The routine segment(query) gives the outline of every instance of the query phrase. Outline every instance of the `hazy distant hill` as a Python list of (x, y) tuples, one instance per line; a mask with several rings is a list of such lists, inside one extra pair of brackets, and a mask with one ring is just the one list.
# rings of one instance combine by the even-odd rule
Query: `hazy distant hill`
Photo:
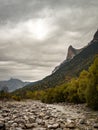
[(23, 87), (28, 84), (30, 83), (28, 82), (24, 82), (18, 79), (15, 79), (11, 78), (10, 80), (6, 81), (0, 81), (0, 90), (5, 90), (3, 89), (8, 88), (8, 91), (11, 92), (15, 90)]
[(67, 82), (73, 77), (74, 77), (78, 76), (80, 72), (84, 69), (88, 69), (88, 68), (93, 62), (95, 55), (98, 54), (98, 31), (97, 31), (94, 36), (93, 40), (85, 47), (79, 50), (75, 49), (71, 46), (69, 48), (67, 57), (65, 61), (60, 64), (52, 74), (46, 77), (42, 80), (39, 81), (34, 84), (30, 84), (23, 88), (22, 90), (36, 90), (43, 89), (51, 87), (54, 87), (61, 84), (65, 82)]

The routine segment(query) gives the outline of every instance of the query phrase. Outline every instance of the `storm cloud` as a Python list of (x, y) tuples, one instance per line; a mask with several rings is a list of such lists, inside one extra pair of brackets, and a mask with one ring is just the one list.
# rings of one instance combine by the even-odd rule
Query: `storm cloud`
[(94, 34), (98, 27), (98, 0), (42, 0), (0, 0), (0, 80), (5, 80), (11, 77), (20, 79), (26, 81), (34, 81), (39, 80), (50, 74), (54, 68), (56, 66), (62, 62), (66, 57), (68, 46), (71, 45), (77, 48), (80, 48), (88, 44), (88, 42), (92, 39)]

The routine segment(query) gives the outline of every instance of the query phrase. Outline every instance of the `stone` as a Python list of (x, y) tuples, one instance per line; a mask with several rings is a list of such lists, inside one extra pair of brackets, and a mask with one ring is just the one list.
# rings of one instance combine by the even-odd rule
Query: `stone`
[(51, 117), (46, 115), (44, 118), (45, 119), (49, 119)]
[(0, 123), (0, 130), (6, 130), (5, 124), (4, 123)]
[(5, 117), (5, 121), (9, 121), (10, 119), (10, 117)]
[(29, 117), (29, 119), (28, 119), (30, 123), (34, 123), (35, 121), (35, 117), (31, 116), (33, 117)]
[(68, 124), (69, 123), (70, 123), (74, 122), (70, 119), (67, 119)]
[(28, 116), (25, 116), (24, 114), (24, 118), (27, 122), (29, 120)]
[(74, 123), (70, 123), (66, 125), (66, 129), (67, 128), (73, 129), (77, 127), (76, 126)]
[(80, 119), (79, 122), (79, 124), (85, 124), (85, 119)]
[(13, 114), (17, 114), (18, 112), (18, 110), (14, 110), (13, 113)]
[(37, 118), (36, 121), (36, 123), (40, 125), (44, 125), (46, 123), (42, 121), (44, 120)]
[(45, 128), (33, 128), (33, 130), (48, 130)]
[(32, 124), (25, 124), (25, 127), (28, 129), (33, 128), (35, 126)]
[(9, 126), (10, 125), (14, 123), (14, 121), (10, 121), (12, 120), (8, 121)]
[(0, 104), (0, 109), (1, 111), (2, 107)]
[(25, 125), (23, 124), (18, 124), (18, 128), (19, 127), (23, 129), (25, 129)]
[(10, 111), (11, 110), (5, 109), (3, 109), (3, 113), (9, 113)]
[(25, 120), (23, 119), (16, 118), (15, 121), (15, 122), (19, 124), (20, 123), (25, 124)]
[(39, 115), (39, 117), (44, 117), (45, 115), (42, 111)]
[(98, 123), (96, 123), (92, 126), (95, 128), (98, 128)]
[(19, 126), (18, 125), (17, 123), (14, 123), (10, 126), (15, 127)]
[(16, 127), (15, 130), (24, 130), (20, 127)]
[(57, 123), (55, 124), (46, 126), (49, 128), (47, 129), (55, 129), (59, 127), (59, 124)]
[(8, 117), (8, 113), (3, 113), (2, 116), (4, 117)]
[[(98, 113), (95, 111), (90, 110), (83, 105), (77, 104), (79, 105), (69, 104), (64, 104), (66, 105), (58, 104), (44, 104), (40, 102), (35, 101), (31, 101), (27, 100), (28, 101), (12, 102), (14, 101), (6, 103), (3, 105), (1, 110), (0, 111), (0, 124), (1, 122), (0, 128), (1, 126), (0, 130), (4, 130), (6, 126), (6, 130), (71, 130), (69, 129), (78, 130), (91, 130), (98, 129)], [(8, 110), (8, 103), (10, 108)], [(14, 106), (15, 107), (10, 107), (10, 106)], [(81, 112), (76, 112), (79, 111)], [(11, 112), (8, 112), (9, 111)]]
[(55, 130), (63, 130), (63, 128), (58, 128)]
[(78, 114), (81, 113), (79, 110), (77, 112)]

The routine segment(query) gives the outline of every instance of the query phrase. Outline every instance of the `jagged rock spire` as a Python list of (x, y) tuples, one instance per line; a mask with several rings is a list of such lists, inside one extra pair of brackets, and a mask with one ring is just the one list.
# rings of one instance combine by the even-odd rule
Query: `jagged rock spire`
[(70, 45), (68, 49), (67, 57), (66, 60), (72, 59), (73, 57), (79, 53), (82, 49), (76, 49), (72, 47), (74, 46)]
[(68, 49), (67, 58), (68, 59), (72, 59), (75, 55), (75, 50), (72, 46), (71, 44)]

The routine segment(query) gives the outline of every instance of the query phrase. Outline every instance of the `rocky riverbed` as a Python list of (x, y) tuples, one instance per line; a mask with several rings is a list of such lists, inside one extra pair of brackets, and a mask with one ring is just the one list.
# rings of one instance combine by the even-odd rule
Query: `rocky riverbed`
[(48, 104), (44, 104), (40, 102), (32, 101), (16, 102), (12, 101), (14, 102), (0, 102), (0, 130), (71, 130), (69, 129), (76, 130), (97, 130), (98, 128), (98, 112), (92, 111), (88, 109), (85, 105), (81, 105), (63, 104), (52, 105)]

